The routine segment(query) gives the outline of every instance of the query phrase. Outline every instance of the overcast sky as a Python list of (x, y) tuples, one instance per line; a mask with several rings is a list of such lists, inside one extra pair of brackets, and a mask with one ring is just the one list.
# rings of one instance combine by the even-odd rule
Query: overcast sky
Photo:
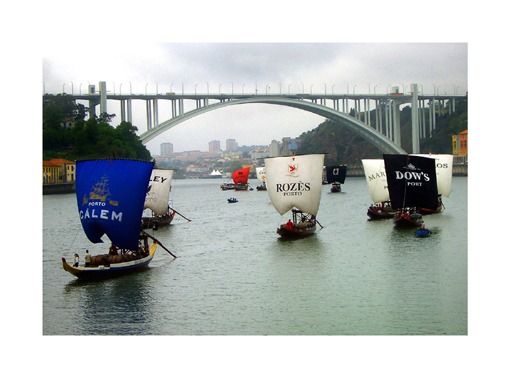
[[(435, 90), (442, 94), (465, 93), (468, 88), (468, 43), (462, 43), (268, 43), (136, 43), (129, 45), (109, 45), (95, 48), (94, 53), (99, 59), (84, 58), (83, 50), (65, 48), (61, 45), (50, 46), (44, 50), (43, 65), (43, 90), (47, 93), (86, 93), (88, 85), (106, 81), (109, 93), (163, 93), (167, 92), (186, 93), (243, 93), (315, 93), (387, 93), (389, 86), (399, 86), (400, 90), (408, 91), (412, 83), (420, 84), (423, 92), (432, 94)], [(219, 140), (225, 149), (225, 139), (234, 138), (240, 145), (265, 144), (287, 137), (296, 137), (320, 124), (325, 119), (311, 113), (283, 106), (251, 104), (228, 107), (201, 115), (172, 128), (148, 143), (148, 147), (153, 154), (159, 154), (161, 142), (173, 142), (174, 151), (193, 150), (207, 151), (209, 140)], [(146, 131), (146, 113), (145, 100), (133, 101), (133, 122), (140, 132)], [(160, 123), (171, 117), (171, 101), (158, 101)], [(108, 101), (108, 112), (116, 114), (113, 125), (120, 123), (120, 105), (118, 101)], [(194, 102), (185, 102), (185, 111), (194, 109)]]

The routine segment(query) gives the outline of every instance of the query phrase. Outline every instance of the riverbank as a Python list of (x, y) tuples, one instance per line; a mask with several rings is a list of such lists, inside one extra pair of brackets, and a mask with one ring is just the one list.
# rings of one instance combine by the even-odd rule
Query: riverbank
[[(452, 175), (454, 176), (463, 177), (468, 176), (468, 165), (454, 165), (452, 169)], [(347, 172), (347, 177), (363, 177), (365, 176), (363, 166), (358, 166), (356, 167), (348, 167)]]
[(76, 184), (73, 182), (69, 183), (47, 184), (43, 184), (43, 195), (56, 194), (74, 193), (76, 190)]
[[(43, 195), (73, 193), (76, 191), (76, 187), (75, 183), (61, 183), (57, 184), (43, 184)], [(463, 177), (468, 176), (468, 165), (454, 165), (452, 171), (454, 176)], [(347, 172), (347, 177), (364, 177), (364, 171), (362, 166), (358, 167), (348, 167)]]

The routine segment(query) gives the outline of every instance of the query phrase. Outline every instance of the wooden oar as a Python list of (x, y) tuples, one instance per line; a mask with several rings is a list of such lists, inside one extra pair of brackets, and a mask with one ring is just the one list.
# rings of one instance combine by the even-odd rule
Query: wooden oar
[(320, 224), (318, 225), (322, 228), (320, 229), (325, 228), (317, 221), (319, 220), (315, 220), (317, 224)]
[(191, 221), (191, 219), (189, 219), (184, 216), (180, 213), (178, 212), (174, 209), (170, 207), (168, 208), (173, 211), (185, 219), (189, 221)]
[(154, 241), (175, 258), (177, 258), (177, 256), (176, 256), (161, 243), (161, 242), (151, 235), (144, 231), (142, 231), (143, 233)]

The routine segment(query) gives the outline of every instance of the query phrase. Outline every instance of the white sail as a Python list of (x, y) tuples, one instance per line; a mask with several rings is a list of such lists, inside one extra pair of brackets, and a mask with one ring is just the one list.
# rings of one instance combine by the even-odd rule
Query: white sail
[(222, 175), (222, 173), (218, 170), (214, 169), (209, 175), (211, 177), (221, 177)]
[(324, 159), (324, 154), (311, 154), (309, 155), (303, 155), (269, 158), (265, 159), (266, 183), (267, 189), (272, 203), (276, 210), (282, 215), (294, 207), (306, 213), (316, 215), (319, 208), (322, 189), (322, 179)]
[(366, 179), (369, 190), (370, 195), (374, 203), (389, 201), (389, 196), (388, 187), (385, 169), (384, 160), (382, 159), (363, 159), (362, 162), (364, 169)]
[(266, 182), (266, 176), (265, 167), (256, 167), (256, 171), (257, 179), (262, 183)]
[(145, 202), (144, 209), (149, 209), (159, 215), (165, 214), (168, 210), (169, 196), (171, 188), (171, 182), (173, 175), (173, 170), (169, 170), (153, 169)]
[(436, 168), (437, 184), (438, 194), (448, 197), (451, 193), (452, 179), (453, 155), (449, 154), (413, 154), (411, 155), (433, 158), (436, 160)]

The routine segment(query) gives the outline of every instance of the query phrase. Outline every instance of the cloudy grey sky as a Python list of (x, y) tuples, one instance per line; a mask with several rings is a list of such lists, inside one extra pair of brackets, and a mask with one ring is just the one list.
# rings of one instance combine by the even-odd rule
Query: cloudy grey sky
[[(44, 90), (48, 93), (86, 93), (89, 83), (97, 85), (99, 81), (106, 81), (108, 91), (117, 93), (163, 93), (167, 92), (186, 93), (243, 93), (319, 93), (387, 93), (389, 86), (399, 86), (401, 91), (408, 90), (411, 83), (419, 83), (425, 93), (466, 93), (468, 84), (467, 65), (468, 43), (156, 43), (125, 46), (110, 45), (95, 50), (93, 54), (105, 58), (95, 59), (83, 59), (83, 51), (66, 49), (56, 45), (44, 50), (43, 67)], [(323, 118), (303, 111), (281, 106), (252, 104), (228, 107), (194, 118), (167, 131), (147, 144), (152, 153), (159, 153), (160, 142), (174, 143), (174, 151), (193, 150), (207, 150), (209, 140), (220, 140), (224, 149), (226, 139), (233, 138), (240, 144), (269, 144), (272, 139), (280, 140), (286, 136), (295, 137), (321, 123)], [(142, 131), (146, 130), (145, 101), (133, 101), (134, 110), (133, 123)], [(159, 123), (171, 117), (169, 101), (159, 101)], [(113, 124), (120, 122), (119, 101), (109, 101), (108, 112), (117, 114)], [(185, 110), (194, 109), (194, 102), (185, 103)]]

